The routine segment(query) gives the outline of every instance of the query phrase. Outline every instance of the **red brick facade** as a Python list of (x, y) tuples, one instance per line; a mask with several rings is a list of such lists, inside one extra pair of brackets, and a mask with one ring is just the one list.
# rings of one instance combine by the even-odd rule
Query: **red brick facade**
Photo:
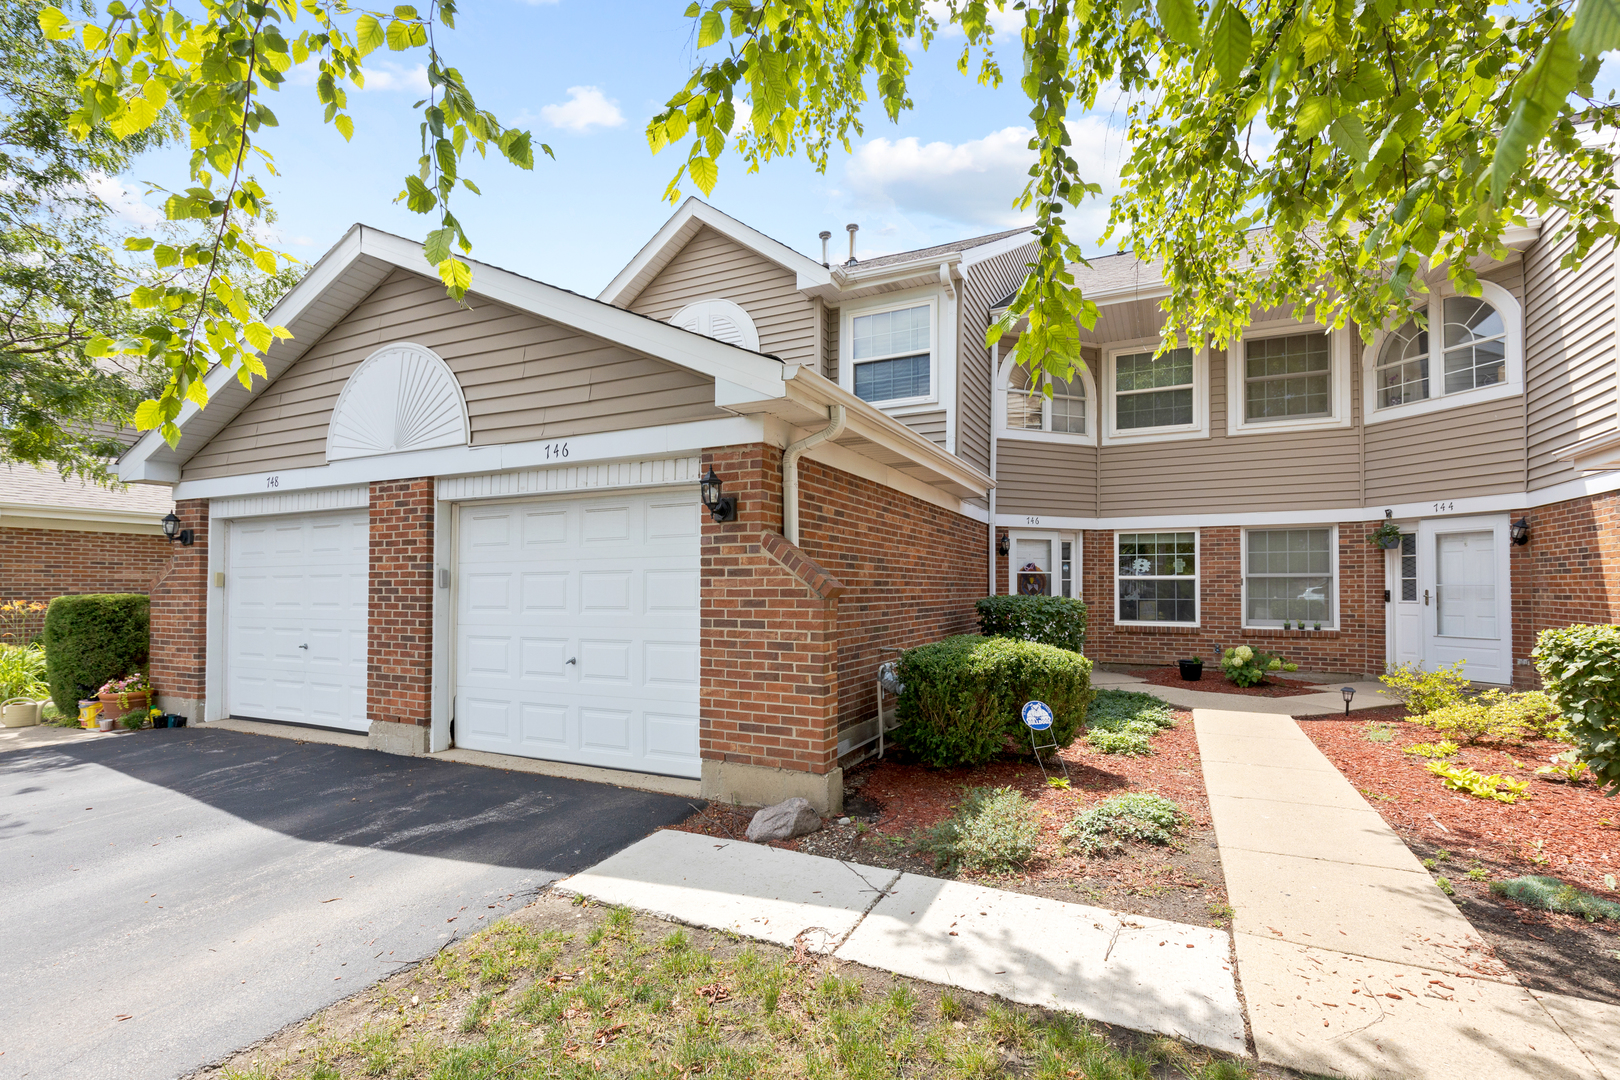
[[(1514, 521), (1526, 516), (1531, 528), (1529, 544), (1512, 548), (1514, 659), (1528, 659), (1539, 631), (1579, 623), (1605, 624), (1620, 621), (1620, 492), (1611, 492), (1513, 513)], [(1538, 677), (1531, 666), (1515, 664), (1516, 682), (1535, 683)]]
[(182, 529), (192, 529), (195, 541), (189, 547), (163, 540), (173, 547), (168, 569), (151, 588), (150, 677), (161, 706), (176, 712), (186, 712), (199, 720), (201, 711), (181, 703), (200, 703), (205, 699), (206, 669), (208, 562), (210, 531), (208, 500), (198, 499), (176, 502), (175, 511)]
[(369, 497), (369, 547), (370, 551), (367, 709), (367, 718), (428, 728), (431, 719), (433, 627), (435, 483), (430, 477), (370, 484)]
[[(18, 600), (47, 602), (56, 596), (95, 593), (149, 593), (154, 583), (169, 568), (172, 543), (161, 535), (124, 534), (23, 527), (0, 528), (0, 602)], [(29, 635), (40, 632), (42, 615), (27, 627)]]

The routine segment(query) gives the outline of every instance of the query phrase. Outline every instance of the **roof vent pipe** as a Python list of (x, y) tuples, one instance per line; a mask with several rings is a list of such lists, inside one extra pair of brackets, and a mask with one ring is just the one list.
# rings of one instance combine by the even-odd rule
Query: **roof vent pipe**
[(783, 498), (784, 536), (794, 546), (799, 546), (799, 459), (805, 451), (829, 439), (835, 439), (843, 432), (846, 421), (846, 411), (844, 405), (834, 404), (829, 407), (829, 422), (826, 428), (790, 445), (785, 449), (782, 462), (783, 478)]
[(849, 236), (849, 257), (846, 266), (854, 266), (857, 262), (855, 255), (856, 249), (856, 234), (859, 228), (859, 224), (851, 223), (846, 225), (846, 230)]
[(823, 230), (819, 233), (819, 237), (822, 243), (822, 257), (821, 262), (824, 267), (830, 266), (828, 247), (832, 233), (827, 230)]

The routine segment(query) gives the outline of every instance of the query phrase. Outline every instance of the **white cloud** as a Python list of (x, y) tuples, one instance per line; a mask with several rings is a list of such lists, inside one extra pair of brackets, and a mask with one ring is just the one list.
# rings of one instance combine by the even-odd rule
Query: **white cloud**
[[(365, 85), (361, 89), (366, 92), (383, 91), (407, 91), (426, 96), (430, 89), (425, 64), (418, 64), (410, 68), (388, 61), (376, 61), (368, 64), (364, 70)], [(288, 74), (288, 81), (294, 85), (307, 86), (314, 85), (319, 77), (319, 64), (317, 60), (311, 59), (292, 68)]]
[(136, 185), (126, 183), (118, 178), (90, 172), (83, 190), (97, 198), (110, 209), (117, 218), (142, 229), (152, 228), (164, 220), (162, 210), (144, 202)]
[(616, 100), (608, 99), (596, 86), (573, 86), (567, 90), (569, 100), (562, 103), (545, 105), (539, 111), (541, 119), (551, 126), (583, 133), (594, 127), (617, 127), (625, 122)]
[[(1010, 35), (1014, 45), (1018, 44), (1017, 35), (1026, 24), (1025, 11), (1013, 9), (1010, 1), (1003, 11), (991, 4), (987, 13), (988, 21), (995, 34), (998, 46), (1004, 44)], [(925, 11), (938, 22), (940, 35), (945, 37), (962, 34), (961, 28), (950, 22), (949, 8), (945, 0), (926, 0)]]
[[(890, 207), (903, 213), (918, 213), (970, 227), (997, 230), (1030, 224), (1034, 215), (1012, 209), (1012, 202), (1023, 189), (1036, 155), (1027, 147), (1033, 130), (1015, 125), (963, 143), (922, 142), (913, 136), (897, 140), (873, 139), (858, 148), (849, 165), (847, 177), (853, 195), (868, 207)], [(1070, 124), (1073, 154), (1081, 163), (1083, 179), (1102, 185), (1103, 197), (1088, 199), (1079, 212), (1069, 214), (1071, 236), (1085, 245), (1099, 237), (1107, 217), (1106, 199), (1118, 191), (1118, 171), (1124, 146), (1123, 132), (1100, 118), (1085, 117)]]

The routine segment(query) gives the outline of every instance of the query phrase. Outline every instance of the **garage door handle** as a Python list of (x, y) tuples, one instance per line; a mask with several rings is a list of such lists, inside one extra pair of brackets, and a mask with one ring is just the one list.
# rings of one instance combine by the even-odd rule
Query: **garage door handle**
[(301, 649), (307, 650), (309, 646), (306, 644), (302, 644), (297, 647)]
[(577, 658), (570, 657), (565, 663), (565, 665), (576, 664)]

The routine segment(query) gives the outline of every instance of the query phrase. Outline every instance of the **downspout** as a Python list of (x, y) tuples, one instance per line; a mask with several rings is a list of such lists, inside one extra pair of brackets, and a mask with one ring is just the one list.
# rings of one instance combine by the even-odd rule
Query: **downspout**
[(799, 546), (799, 485), (798, 462), (804, 452), (825, 441), (838, 437), (843, 431), (846, 420), (846, 410), (843, 405), (834, 404), (829, 407), (829, 423), (826, 428), (788, 446), (784, 452), (782, 462), (784, 493), (784, 537), (795, 546)]
[(989, 587), (986, 595), (997, 596), (996, 551), (997, 532), (996, 521), (997, 429), (999, 412), (997, 398), (999, 383), (998, 375), (999, 363), (999, 338), (991, 347), (991, 400), (992, 411), (990, 421), (989, 475), (992, 482), (988, 495), (989, 515), (988, 538), (988, 573)]

